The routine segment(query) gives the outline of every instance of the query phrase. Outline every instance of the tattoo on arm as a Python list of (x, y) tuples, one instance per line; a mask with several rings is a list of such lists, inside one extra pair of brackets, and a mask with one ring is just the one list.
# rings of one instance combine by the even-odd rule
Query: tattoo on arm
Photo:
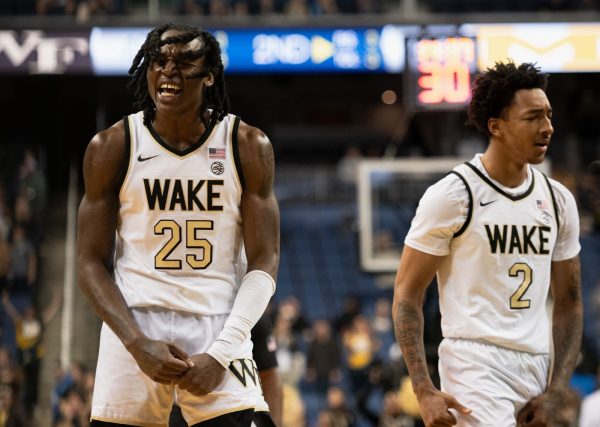
[(571, 301), (575, 302), (579, 302), (581, 299), (581, 274), (580, 263), (578, 258), (575, 258), (568, 260), (568, 264), (570, 273), (570, 280), (568, 284), (568, 291)]
[(268, 196), (272, 192), (274, 175), (274, 155), (273, 150), (270, 144), (263, 144), (259, 154), (259, 158), (264, 174), (260, 187), (259, 194), (262, 196)]
[(567, 298), (563, 301), (561, 307), (554, 307), (553, 337), (554, 343), (554, 364), (552, 376), (552, 383), (557, 383), (560, 385), (567, 385), (574, 368), (580, 349), (582, 337), (583, 312), (581, 304), (581, 274), (579, 258), (577, 257), (568, 261), (567, 264), (569, 271), (568, 283), (561, 284), (567, 287)]
[(431, 380), (428, 372), (423, 340), (423, 333), (424, 323), (422, 311), (405, 301), (400, 301), (397, 306), (396, 314), (394, 319), (396, 338), (400, 346), (415, 390), (431, 384)]

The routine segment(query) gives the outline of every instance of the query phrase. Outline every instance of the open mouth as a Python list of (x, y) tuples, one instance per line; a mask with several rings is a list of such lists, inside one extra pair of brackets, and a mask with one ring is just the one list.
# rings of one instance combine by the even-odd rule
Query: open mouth
[(537, 150), (539, 150), (539, 153), (546, 153), (548, 148), (549, 143), (547, 142), (539, 142), (534, 144)]
[(163, 97), (173, 97), (178, 95), (181, 93), (181, 89), (178, 84), (172, 83), (164, 83), (162, 84), (161, 84), (158, 90), (159, 95)]

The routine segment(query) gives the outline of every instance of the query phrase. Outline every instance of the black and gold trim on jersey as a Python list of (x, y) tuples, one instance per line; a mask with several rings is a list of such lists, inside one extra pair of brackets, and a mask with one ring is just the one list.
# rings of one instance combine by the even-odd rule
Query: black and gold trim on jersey
[(119, 172), (119, 179), (118, 184), (119, 192), (121, 191), (129, 170), (131, 161), (131, 129), (128, 116), (124, 116), (123, 119), (124, 128), (125, 144), (124, 154), (123, 158)]
[(179, 150), (169, 145), (158, 133), (153, 127), (152, 123), (148, 123), (146, 126), (149, 131), (153, 137), (163, 148), (172, 153), (178, 156), (182, 157), (187, 155), (191, 153), (201, 147), (211, 134), (218, 120), (212, 118), (209, 122), (208, 126), (200, 137), (198, 141), (187, 148), (183, 150)]
[(234, 161), (240, 183), (242, 190), (245, 188), (245, 180), (243, 172), (241, 165), (241, 161), (239, 153), (238, 131), (239, 129), (240, 117), (235, 116), (232, 132), (232, 148)]
[(487, 177), (475, 166), (469, 162), (464, 163), (473, 170), (479, 177), (496, 191), (507, 198), (513, 201), (521, 200), (525, 198), (531, 194), (534, 188), (535, 184), (535, 177), (530, 165), (530, 173), (532, 178), (531, 183), (528, 189), (523, 193), (515, 196), (508, 193), (504, 191), (495, 184)]
[(469, 198), (468, 207), (467, 217), (462, 227), (458, 231), (453, 234), (453, 238), (458, 237), (463, 234), (468, 227), (470, 223), (472, 218), (473, 208), (473, 196), (470, 188), (465, 178), (459, 173), (455, 171), (450, 171), (449, 174), (453, 174), (459, 177), (465, 186)]
[(548, 178), (544, 173), (543, 175), (545, 180), (548, 186), (552, 201), (554, 210), (555, 218), (557, 226), (557, 230), (560, 231), (560, 222), (558, 212), (558, 207), (554, 191)]

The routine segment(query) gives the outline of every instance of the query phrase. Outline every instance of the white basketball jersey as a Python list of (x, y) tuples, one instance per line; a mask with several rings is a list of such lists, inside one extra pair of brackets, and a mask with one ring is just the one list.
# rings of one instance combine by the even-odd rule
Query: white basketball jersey
[(240, 206), (242, 187), (238, 173), (237, 130), (240, 119), (230, 114), (220, 121), (210, 125), (198, 143), (183, 151), (178, 151), (167, 145), (151, 126), (143, 125), (143, 112), (124, 118), (127, 138), (130, 143), (129, 165), (119, 196), (120, 205), (116, 236), (115, 265), (115, 279), (129, 307), (156, 306), (208, 315), (229, 313), (238, 289), (244, 260)]
[(513, 196), (500, 189), (472, 164), (463, 164), (454, 169), (465, 183), (470, 194), (470, 213), (463, 228), (457, 232), (450, 245), (450, 254), (443, 258), (438, 274), (443, 335), (447, 337), (483, 340), (496, 345), (533, 353), (548, 353), (550, 348), (549, 318), (545, 307), (549, 292), (552, 254), (557, 237), (558, 225), (555, 199), (546, 177), (534, 168), (529, 168), (532, 175), (531, 183), (527, 191), (519, 196)]

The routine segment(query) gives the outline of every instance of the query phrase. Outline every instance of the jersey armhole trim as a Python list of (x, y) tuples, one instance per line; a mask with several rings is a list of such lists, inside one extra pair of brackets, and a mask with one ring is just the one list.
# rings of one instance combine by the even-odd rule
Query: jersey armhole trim
[(561, 231), (560, 230), (560, 224), (558, 206), (554, 192), (554, 191), (547, 176), (546, 175), (542, 173), (543, 176), (548, 186), (552, 201), (553, 205), (554, 211), (557, 227), (557, 232)]
[(468, 227), (470, 223), (472, 218), (473, 206), (473, 198), (471, 190), (465, 178), (459, 173), (455, 171), (450, 171), (449, 174), (453, 174), (459, 177), (465, 186), (469, 198), (468, 207), (467, 217), (462, 227), (458, 231), (453, 234), (453, 238), (456, 238), (463, 234)]
[(118, 194), (120, 194), (122, 190), (129, 172), (131, 163), (131, 132), (129, 120), (129, 116), (124, 116), (123, 118), (125, 138), (125, 155), (120, 170), (118, 186), (119, 189)]
[(237, 116), (235, 116), (232, 132), (232, 148), (234, 160), (235, 165), (238, 177), (243, 191), (245, 187), (245, 181), (243, 172), (239, 153), (238, 134), (239, 126), (241, 118)]

